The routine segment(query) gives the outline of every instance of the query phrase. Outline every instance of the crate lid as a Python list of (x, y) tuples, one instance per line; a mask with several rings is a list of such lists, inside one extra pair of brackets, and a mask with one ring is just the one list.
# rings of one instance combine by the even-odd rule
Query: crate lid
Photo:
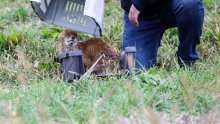
[[(102, 24), (104, 13), (104, 0), (30, 0), (31, 2), (32, 7), (37, 16), (43, 21), (48, 23), (57, 25), (79, 31), (94, 35), (101, 36), (103, 35), (103, 29)], [(87, 6), (84, 5), (87, 3)]]

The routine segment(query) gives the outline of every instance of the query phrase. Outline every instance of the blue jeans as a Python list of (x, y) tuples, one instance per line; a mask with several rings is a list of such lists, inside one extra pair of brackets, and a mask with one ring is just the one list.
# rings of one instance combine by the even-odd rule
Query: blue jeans
[(176, 53), (177, 58), (180, 65), (189, 65), (193, 63), (200, 58), (196, 50), (196, 45), (199, 44), (201, 35), (204, 18), (204, 8), (201, 0), (170, 0), (170, 2), (165, 5), (161, 8), (159, 12), (150, 17), (139, 18), (139, 28), (132, 25), (128, 17), (128, 13), (124, 13), (124, 22), (123, 45), (123, 50), (129, 46), (136, 46), (137, 50), (136, 57), (136, 68), (141, 69), (143, 68), (148, 69), (152, 67), (152, 66), (156, 64), (156, 59), (158, 51), (163, 34), (165, 30), (170, 28), (177, 27), (179, 34), (179, 43), (178, 50)]

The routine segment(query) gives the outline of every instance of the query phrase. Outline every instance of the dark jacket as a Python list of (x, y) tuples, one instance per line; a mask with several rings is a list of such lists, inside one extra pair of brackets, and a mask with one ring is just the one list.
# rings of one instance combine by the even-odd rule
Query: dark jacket
[(140, 17), (145, 17), (150, 16), (159, 11), (162, 6), (166, 3), (167, 3), (168, 0), (121, 0), (121, 7), (128, 13), (132, 4), (141, 12), (140, 15)]

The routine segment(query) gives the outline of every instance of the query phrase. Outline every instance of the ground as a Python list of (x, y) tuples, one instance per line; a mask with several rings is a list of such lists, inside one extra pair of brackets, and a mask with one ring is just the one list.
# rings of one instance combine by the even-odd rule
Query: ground
[[(162, 45), (159, 51), (157, 67), (149, 70), (145, 70), (140, 73), (136, 74), (121, 76), (110, 76), (106, 78), (96, 78), (92, 75), (80, 81), (73, 84), (69, 84), (62, 80), (62, 73), (60, 64), (54, 62), (57, 46), (57, 35), (64, 29), (61, 27), (41, 22), (34, 13), (28, 1), (29, 0), (5, 0), (0, 3), (0, 105), (0, 123), (16, 123), (21, 124), (25, 123), (29, 124), (42, 123), (56, 124), (69, 123), (123, 123), (127, 124), (140, 123), (162, 123), (166, 124), (171, 123), (220, 123), (220, 43), (220, 2), (217, 0), (209, 0), (203, 1), (205, 6), (206, 13), (205, 20), (201, 42), (198, 46), (198, 51), (200, 55), (200, 59), (192, 69), (179, 68), (175, 58), (178, 42), (177, 29), (171, 29), (166, 32), (162, 41)], [(110, 0), (106, 5), (104, 23), (104, 38), (113, 46), (119, 50), (121, 45), (123, 29), (123, 12), (118, 1)], [(80, 33), (82, 39), (88, 38), (88, 34)]]

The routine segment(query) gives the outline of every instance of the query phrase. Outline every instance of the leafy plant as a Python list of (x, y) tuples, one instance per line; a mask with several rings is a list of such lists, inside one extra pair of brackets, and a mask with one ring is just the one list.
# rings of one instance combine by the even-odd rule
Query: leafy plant
[(29, 20), (29, 16), (28, 9), (27, 11), (24, 7), (20, 6), (18, 8), (13, 11), (12, 16), (13, 20), (16, 21), (20, 21), (24, 22)]
[(0, 34), (0, 48), (3, 49), (7, 47), (8, 47), (8, 43), (6, 39), (6, 37), (1, 31)]

